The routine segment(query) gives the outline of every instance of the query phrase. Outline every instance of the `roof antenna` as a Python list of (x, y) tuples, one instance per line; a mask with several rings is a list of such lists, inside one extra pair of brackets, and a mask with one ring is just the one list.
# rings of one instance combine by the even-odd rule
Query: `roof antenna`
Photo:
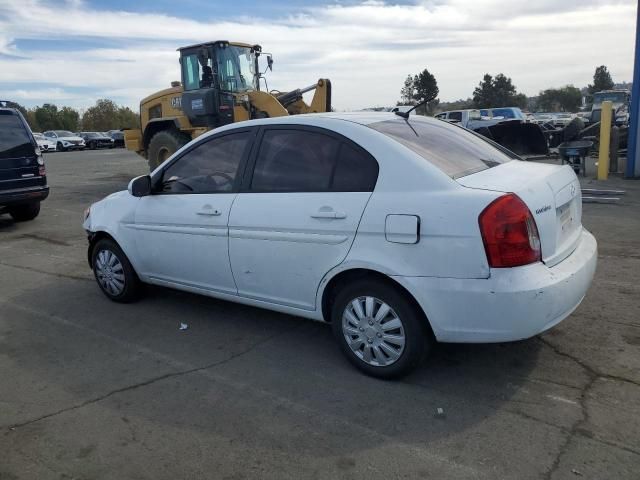
[(430, 100), (426, 100), (417, 104), (407, 111), (406, 112), (402, 112), (398, 110), (394, 111), (395, 114), (405, 119), (406, 120), (409, 118), (410, 112), (421, 106), (426, 104)]

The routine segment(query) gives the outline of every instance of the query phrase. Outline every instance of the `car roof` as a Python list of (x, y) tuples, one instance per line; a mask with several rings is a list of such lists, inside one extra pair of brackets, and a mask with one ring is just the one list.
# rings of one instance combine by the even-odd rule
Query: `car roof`
[[(405, 121), (404, 118), (392, 112), (383, 112), (362, 111), (358, 112), (334, 112), (303, 114), (252, 120), (229, 125), (231, 126), (243, 124), (244, 125), (280, 124), (321, 125), (329, 123), (325, 120), (339, 120), (346, 121), (366, 126), (375, 123), (386, 121), (400, 120)], [(409, 122), (439, 122), (439, 120), (419, 115), (410, 116)]]

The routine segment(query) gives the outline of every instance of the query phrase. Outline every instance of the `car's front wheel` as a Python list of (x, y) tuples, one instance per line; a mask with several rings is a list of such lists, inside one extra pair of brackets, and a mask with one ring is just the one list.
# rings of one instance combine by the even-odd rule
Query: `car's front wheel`
[(57, 151), (63, 152), (67, 150), (66, 149), (62, 144), (63, 143), (59, 142), (57, 144)]
[(37, 202), (29, 204), (12, 207), (8, 212), (15, 221), (27, 221), (35, 219), (39, 215), (40, 209), (40, 202)]
[(336, 295), (332, 309), (332, 329), (342, 351), (354, 365), (366, 374), (380, 378), (394, 378), (407, 374), (420, 363), (428, 352), (433, 341), (427, 321), (419, 310), (399, 289), (387, 283), (376, 280), (368, 280), (344, 286)]
[(91, 259), (95, 278), (104, 294), (113, 301), (124, 303), (132, 302), (138, 298), (140, 293), (141, 287), (140, 281), (128, 259), (119, 246), (111, 239), (105, 238), (98, 241), (93, 248)]

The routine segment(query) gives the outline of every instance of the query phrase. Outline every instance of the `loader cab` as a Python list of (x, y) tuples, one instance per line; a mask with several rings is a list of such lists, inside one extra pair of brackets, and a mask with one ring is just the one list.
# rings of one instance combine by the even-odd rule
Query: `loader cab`
[(189, 46), (179, 49), (183, 91), (181, 107), (193, 126), (213, 128), (234, 122), (234, 106), (247, 102), (246, 94), (250, 91), (259, 90), (258, 58), (261, 52), (261, 46), (219, 41)]

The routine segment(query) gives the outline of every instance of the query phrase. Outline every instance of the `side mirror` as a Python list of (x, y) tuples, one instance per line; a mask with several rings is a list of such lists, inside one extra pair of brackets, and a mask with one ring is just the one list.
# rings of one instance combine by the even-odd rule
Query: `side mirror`
[(273, 62), (273, 59), (271, 55), (267, 55), (267, 62), (269, 70), (273, 71), (272, 70)]
[(147, 196), (151, 194), (151, 177), (148, 175), (144, 175), (135, 178), (131, 180), (128, 186), (128, 192), (133, 196), (138, 197), (142, 197)]

